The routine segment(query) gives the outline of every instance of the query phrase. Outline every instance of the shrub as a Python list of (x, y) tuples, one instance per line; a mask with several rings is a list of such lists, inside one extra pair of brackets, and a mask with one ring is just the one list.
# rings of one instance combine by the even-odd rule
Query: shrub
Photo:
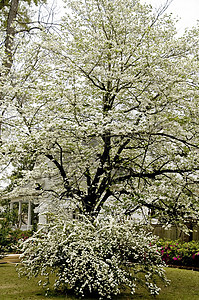
[(195, 267), (199, 267), (199, 242), (193, 241), (190, 242), (170, 241), (159, 240), (157, 245), (158, 245), (163, 261), (164, 261), (169, 265), (177, 265)]
[[(43, 275), (44, 279), (38, 283), (44, 286), (49, 285), (49, 280), (50, 274), (55, 273), (56, 277), (53, 288), (61, 290), (65, 293), (69, 290), (81, 297), (89, 294), (93, 294), (101, 298), (111, 298), (111, 295), (118, 295), (123, 287), (130, 287), (133, 294), (138, 283), (144, 283), (150, 293), (154, 295), (159, 293), (160, 289), (156, 286), (155, 282), (157, 275), (166, 283), (164, 264), (155, 244), (151, 245), (151, 241), (155, 242), (155, 238), (151, 233), (147, 233), (142, 229), (136, 228), (131, 222), (119, 223), (112, 219), (102, 224), (93, 224), (85, 217), (80, 220), (68, 220), (68, 218), (62, 215), (57, 219), (53, 218), (50, 223), (38, 231), (33, 236), (23, 243), (23, 253), (21, 256), (22, 265), (18, 266), (19, 274), (28, 276), (29, 278)], [(140, 273), (145, 274), (144, 280)]]
[(25, 230), (24, 232), (24, 230), (16, 229), (17, 230), (12, 230), (10, 233), (10, 240), (12, 244), (18, 247), (20, 243), (24, 241), (33, 235), (33, 231), (29, 230)]
[(0, 259), (2, 259), (5, 255), (5, 251), (4, 247), (0, 245)]
[(32, 231), (23, 231), (19, 229), (13, 230), (11, 224), (9, 216), (1, 219), (0, 220), (0, 258), (2, 258), (6, 253), (17, 252), (19, 251), (19, 244), (22, 240), (23, 241), (32, 235)]
[(10, 223), (10, 219), (8, 218), (2, 218), (0, 221), (0, 251), (1, 259), (7, 252), (11, 252), (12, 250), (12, 243), (10, 238), (11, 230)]

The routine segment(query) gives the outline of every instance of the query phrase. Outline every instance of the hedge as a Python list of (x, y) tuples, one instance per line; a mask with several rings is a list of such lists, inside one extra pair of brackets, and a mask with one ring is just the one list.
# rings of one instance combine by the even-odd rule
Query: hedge
[(186, 266), (191, 267), (199, 267), (199, 242), (197, 241), (185, 242), (181, 242), (177, 240), (176, 241), (168, 240), (164, 240), (160, 239), (157, 244), (162, 257), (162, 260), (168, 265)]

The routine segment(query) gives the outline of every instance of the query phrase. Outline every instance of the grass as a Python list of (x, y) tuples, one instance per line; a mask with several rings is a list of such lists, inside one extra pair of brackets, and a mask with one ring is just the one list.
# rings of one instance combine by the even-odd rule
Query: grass
[[(43, 289), (37, 285), (37, 280), (34, 279), (29, 281), (24, 278), (18, 278), (17, 274), (15, 270), (15, 266), (10, 264), (0, 264), (0, 300), (38, 300), (55, 299), (59, 299), (76, 300), (77, 298), (70, 296), (56, 295), (52, 293), (47, 297), (45, 297), (45, 293)], [(168, 288), (163, 286), (160, 295), (155, 298), (155, 299), (160, 300), (177, 300), (175, 299), (184, 300), (199, 300), (199, 272), (188, 270), (177, 269), (171, 268), (167, 268), (167, 277), (171, 280), (171, 284)], [(137, 300), (150, 300), (154, 298), (146, 293), (145, 289), (141, 288), (132, 296), (127, 292), (119, 296), (112, 298), (115, 300), (128, 300), (132, 299)], [(88, 298), (84, 300), (92, 300)]]
[[(198, 300), (199, 298), (199, 272), (188, 270), (173, 268), (167, 268), (167, 278), (171, 280), (171, 284), (168, 287), (162, 286), (160, 287), (162, 288), (160, 294), (154, 299), (161, 300)], [(141, 290), (134, 294), (134, 298), (131, 299), (137, 299), (148, 300), (153, 298), (144, 291), (146, 290), (141, 289)]]

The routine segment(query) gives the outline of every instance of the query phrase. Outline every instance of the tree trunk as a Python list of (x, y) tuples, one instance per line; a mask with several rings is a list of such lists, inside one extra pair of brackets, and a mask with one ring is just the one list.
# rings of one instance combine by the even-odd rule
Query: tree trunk
[[(18, 9), (19, 1), (20, 0), (12, 0), (10, 4), (10, 7), (7, 19), (6, 35), (5, 40), (5, 55), (2, 63), (3, 69), (3, 74), (0, 74), (0, 81), (3, 86), (5, 80), (6, 80), (4, 76), (8, 75), (11, 69), (13, 62), (13, 51), (14, 39), (16, 32), (14, 22), (16, 19)], [(0, 114), (0, 143), (2, 139), (2, 131), (3, 117), (5, 112), (5, 108), (2, 108)], [(0, 94), (0, 106), (2, 106), (3, 100), (3, 96), (1, 92)]]
[(16, 19), (18, 9), (19, 1), (20, 0), (12, 0), (10, 6), (10, 8), (7, 20), (6, 36), (5, 43), (5, 58), (3, 64), (6, 69), (6, 73), (10, 73), (9, 72), (12, 66), (13, 60), (13, 49), (14, 39), (16, 32), (14, 22)]

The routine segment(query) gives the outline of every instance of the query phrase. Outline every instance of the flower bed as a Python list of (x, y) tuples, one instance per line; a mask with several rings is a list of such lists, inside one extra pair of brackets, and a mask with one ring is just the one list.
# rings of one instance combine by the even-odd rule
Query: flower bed
[(31, 231), (23, 231), (18, 229), (14, 230), (13, 230), (9, 228), (8, 229), (0, 231), (0, 260), (8, 254), (15, 253), (19, 253), (21, 252), (19, 246), (20, 245), (22, 241), (24, 241), (30, 237), (34, 233)]
[(183, 266), (199, 268), (199, 242), (195, 241), (188, 242), (170, 241), (159, 240), (158, 243), (159, 250), (161, 254), (163, 262), (164, 260), (167, 265)]

